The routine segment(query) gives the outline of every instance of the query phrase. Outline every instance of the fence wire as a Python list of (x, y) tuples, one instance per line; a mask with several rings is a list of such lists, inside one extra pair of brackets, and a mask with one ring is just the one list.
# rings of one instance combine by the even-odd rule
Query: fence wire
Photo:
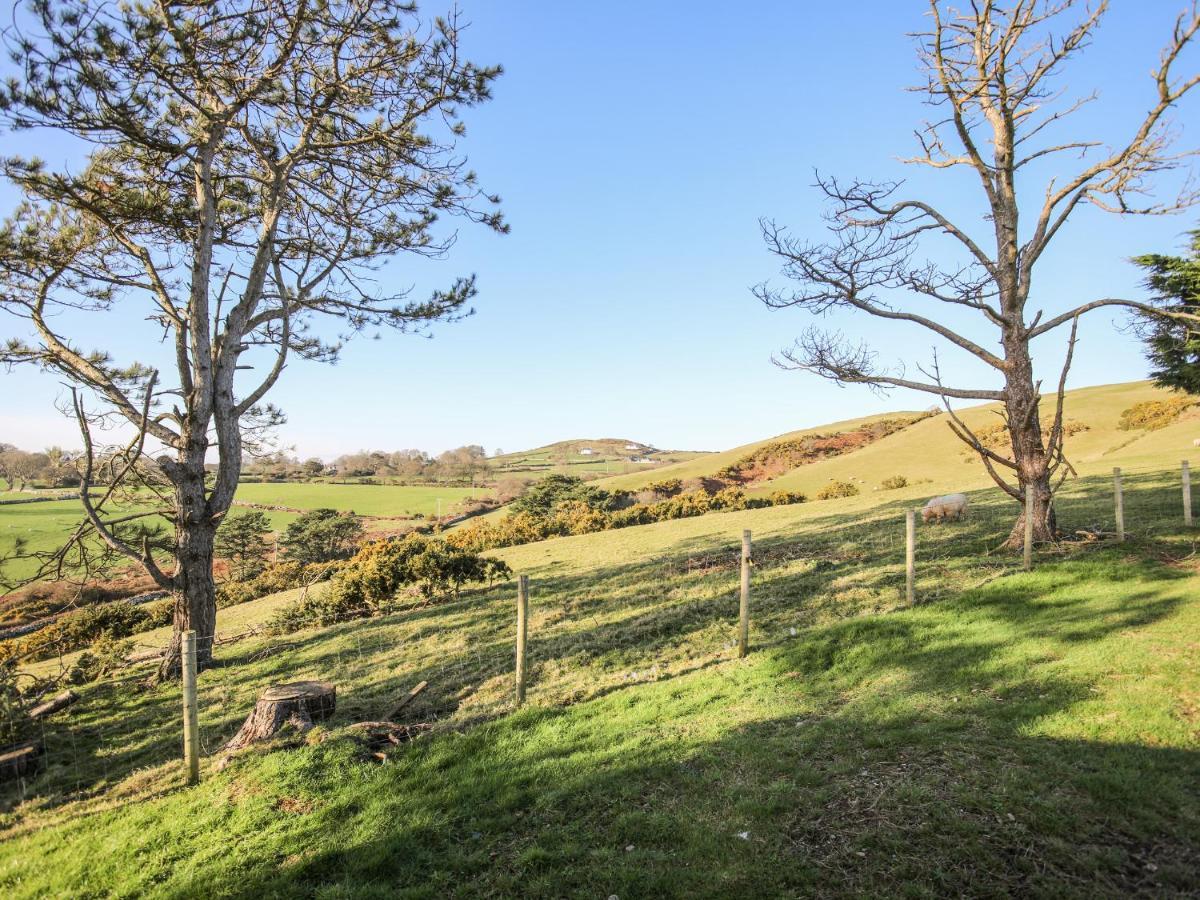
[[(321, 628), (276, 635), (254, 628), (215, 635), (218, 665), (199, 677), (200, 752), (210, 761), (217, 758), (268, 685), (305, 680), (329, 681), (337, 687), (337, 710), (327, 727), (386, 719), (415, 684), (429, 684), (403, 711), (403, 722), (432, 730), (466, 728), (508, 713), (514, 706), (515, 584), (464, 592), (460, 598), (368, 618), (355, 615)], [(728, 532), (681, 541), (667, 551), (598, 566), (533, 568), (529, 620), (529, 703), (555, 706), (578, 702), (637, 683), (674, 677), (736, 656), (741, 529), (733, 526)], [(75, 689), (80, 701), (36, 723), (31, 739), (42, 748), (36, 770), (0, 784), (0, 827), (69, 803), (111, 806), (181, 782), (182, 704), (179, 684), (150, 684), (147, 670), (135, 668)], [(787, 520), (787, 508), (775, 507), (761, 520), (748, 513), (731, 514), (730, 521), (772, 522), (754, 537), (749, 645), (752, 652), (796, 639), (812, 626), (906, 607), (904, 514), (915, 500), (903, 498), (849, 518), (845, 512)], [(926, 525), (917, 516), (915, 603), (935, 603), (1019, 569), (1021, 557), (1001, 549), (1020, 510), (1017, 503), (998, 489), (973, 492), (965, 520)], [(1177, 541), (1181, 554), (1195, 543), (1185, 527), (1181, 471), (1134, 467), (1121, 470), (1125, 539)], [(1072, 479), (1057, 492), (1055, 507), (1064, 542), (1038, 549), (1038, 559), (1118, 540), (1114, 476), (1105, 474)]]

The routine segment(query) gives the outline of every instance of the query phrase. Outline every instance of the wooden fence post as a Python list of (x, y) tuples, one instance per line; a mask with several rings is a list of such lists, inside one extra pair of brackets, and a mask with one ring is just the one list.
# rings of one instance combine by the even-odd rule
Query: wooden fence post
[(518, 579), (516, 658), (516, 685), (515, 702), (518, 707), (524, 703), (526, 691), (527, 667), (526, 652), (528, 612), (528, 592), (529, 579), (527, 575), (520, 575)]
[(1189, 461), (1185, 460), (1182, 463), (1182, 488), (1184, 512), (1184, 520), (1185, 526), (1191, 527), (1193, 524), (1193, 514), (1191, 492), (1190, 467)]
[(190, 630), (183, 633), (181, 637), (183, 708), (183, 743), (187, 785), (196, 785), (199, 780), (199, 743), (197, 709), (197, 684), (196, 632)]
[(750, 583), (751, 549), (751, 530), (744, 530), (742, 536), (741, 572), (740, 593), (739, 624), (739, 646), (738, 653), (739, 657), (746, 657), (748, 650), (749, 607)]
[(906, 509), (905, 517), (906, 539), (906, 600), (908, 605), (913, 605), (915, 601), (915, 509)]
[(1026, 571), (1031, 571), (1033, 563), (1033, 543), (1034, 529), (1033, 510), (1035, 506), (1035, 495), (1036, 487), (1033, 481), (1026, 483), (1024, 527), (1024, 547), (1023, 566)]
[(1123, 495), (1122, 475), (1120, 467), (1114, 467), (1113, 471), (1114, 481), (1115, 516), (1117, 536), (1118, 541), (1125, 541), (1125, 529)]

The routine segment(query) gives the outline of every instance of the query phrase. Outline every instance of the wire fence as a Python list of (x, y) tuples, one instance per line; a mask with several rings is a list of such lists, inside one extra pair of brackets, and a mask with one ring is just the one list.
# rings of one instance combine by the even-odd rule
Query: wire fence
[[(529, 704), (561, 707), (642, 682), (671, 678), (738, 656), (743, 527), (754, 526), (747, 640), (751, 652), (785, 644), (813, 626), (951, 598), (1021, 569), (1021, 556), (1003, 548), (1019, 512), (1019, 504), (998, 489), (972, 492), (966, 518), (934, 524), (915, 518), (911, 602), (905, 520), (921, 487), (915, 486), (902, 496), (856, 514), (797, 515), (793, 506), (707, 517), (605, 533), (612, 554), (570, 565), (562, 558), (540, 565), (529, 546), (509, 560), (530, 575), (524, 693)], [(434, 604), (413, 603), (366, 619), (356, 614), (320, 628), (279, 635), (254, 624), (215, 634), (217, 666), (199, 675), (197, 693), (198, 748), (205, 777), (267, 686), (310, 680), (332, 683), (337, 689), (336, 713), (303, 741), (351, 723), (385, 721), (417, 684), (427, 684), (397, 718), (408, 734), (469, 727), (507, 714), (517, 705), (517, 586), (510, 582)], [(75, 687), (80, 700), (36, 721), (26, 739), (37, 751), (22, 771), (12, 767), (0, 787), (0, 827), (55, 810), (118, 804), (183, 782), (183, 700), (179, 683), (152, 684), (136, 666), (94, 683)], [(1148, 467), (1124, 469), (1117, 480), (1112, 473), (1073, 479), (1061, 487), (1054, 503), (1063, 540), (1035, 548), (1035, 565), (1090, 547), (1150, 539), (1178, 558), (1195, 549), (1185, 521), (1184, 471)], [(260, 600), (264, 621), (283, 600)]]

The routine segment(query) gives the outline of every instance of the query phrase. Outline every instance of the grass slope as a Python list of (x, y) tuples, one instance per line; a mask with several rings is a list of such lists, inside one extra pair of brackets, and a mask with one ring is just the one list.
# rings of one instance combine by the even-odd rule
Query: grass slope
[(647, 472), (638, 471), (597, 481), (598, 486), (613, 489), (637, 490), (652, 482), (672, 478), (687, 479), (708, 476), (766, 444), (776, 441), (820, 433), (851, 430), (872, 422), (905, 414), (900, 412), (888, 412), (841, 421), (799, 430), (741, 446), (722, 452), (706, 454), (683, 462)]
[[(605, 438), (601, 439), (577, 439), (562, 441), (529, 450), (495, 456), (488, 461), (493, 477), (517, 476), (528, 477), (548, 474), (552, 472), (566, 472), (580, 476), (601, 473), (624, 473), (641, 471), (708, 455), (700, 451), (661, 451), (639, 442), (622, 439)], [(653, 464), (636, 464), (628, 461), (634, 456), (652, 459)], [(588, 448), (594, 452), (585, 456), (579, 452)]]
[[(979, 488), (992, 483), (977, 458), (966, 456), (965, 448), (948, 427), (949, 418), (944, 412), (846, 455), (801, 466), (777, 478), (754, 486), (752, 494), (784, 489), (812, 495), (830, 480), (854, 481), (865, 492), (876, 490), (884, 479), (897, 474), (922, 487), (913, 496), (927, 496), (945, 491)], [(1122, 411), (1136, 403), (1176, 396), (1145, 381), (1077, 389), (1067, 393), (1065, 405), (1066, 419), (1086, 424), (1090, 429), (1068, 437), (1066, 447), (1069, 459), (1084, 474), (1107, 472), (1114, 466), (1172, 468), (1195, 451), (1191, 441), (1200, 435), (1200, 412), (1191, 409), (1175, 423), (1160, 431), (1120, 431), (1117, 426)], [(900, 414), (889, 414), (850, 420), (795, 432), (661, 470), (602, 480), (599, 485), (633, 490), (653, 481), (671, 477), (687, 478), (708, 475), (768, 442), (807, 434), (849, 430), (876, 419)], [(961, 410), (960, 416), (973, 429), (999, 423), (996, 403)], [(1052, 404), (1043, 402), (1044, 417), (1053, 416)]]
[[(90, 688), (71, 714), (46, 723), (51, 769), (0, 822), (0, 890), (8, 896), (73, 895), (397, 897), (496, 896), (962, 895), (1157, 896), (1191, 891), (1200, 878), (1200, 719), (1196, 635), (1200, 630), (1200, 573), (1186, 558), (1195, 538), (1180, 528), (1175, 484), (1166, 476), (1130, 485), (1131, 544), (1044, 553), (1034, 573), (1016, 573), (1011, 558), (988, 555), (1013, 510), (995, 491), (976, 496), (970, 522), (920, 530), (920, 606), (904, 608), (898, 503), (874, 508), (864, 496), (839, 513), (819, 504), (729, 513), (511, 548), (500, 555), (533, 578), (531, 707), (511, 714), (512, 586), (474, 592), (455, 603), (276, 638), (258, 637), (221, 649), (227, 665), (201, 677), (202, 742), (212, 750), (236, 728), (261, 686), (284, 678), (325, 677), (339, 685), (339, 711), (320, 743), (245, 756), (219, 775), (207, 760), (202, 786), (183, 790), (178, 779), (178, 690)], [(337, 729), (379, 713), (421, 678), (431, 686), (406, 712), (436, 730), (377, 763)], [(751, 657), (733, 658), (737, 534), (745, 526), (756, 533)], [(1064, 497), (1063, 515), (1078, 525), (1109, 515), (1105, 478), (1076, 482)], [(275, 598), (224, 612), (246, 624)]]

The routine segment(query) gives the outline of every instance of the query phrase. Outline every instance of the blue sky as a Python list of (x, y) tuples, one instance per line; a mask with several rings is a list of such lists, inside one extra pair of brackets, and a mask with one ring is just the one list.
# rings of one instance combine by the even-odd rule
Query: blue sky
[[(478, 275), (477, 315), (463, 322), (435, 328), (432, 340), (396, 335), (352, 342), (338, 365), (292, 364), (272, 397), (290, 416), (280, 439), (303, 455), (333, 456), (352, 449), (419, 447), (435, 451), (469, 442), (511, 451), (570, 437), (626, 437), (668, 448), (720, 449), (797, 428), (886, 409), (927, 407), (934, 398), (899, 391), (884, 398), (772, 367), (768, 358), (812, 322), (799, 311), (767, 311), (750, 295), (750, 286), (777, 273), (758, 233), (758, 217), (774, 217), (800, 235), (820, 236), (820, 208), (812, 171), (872, 179), (909, 177), (910, 192), (939, 203), (981, 234), (987, 232), (970, 178), (903, 167), (897, 160), (915, 151), (912, 131), (928, 113), (908, 87), (920, 79), (910, 33), (923, 27), (923, 1), (844, 3), (577, 3), (462, 0), (470, 56), (506, 67), (491, 104), (468, 113), (465, 148), (486, 189), (501, 193), (513, 233), (503, 237), (463, 224), (457, 245), (444, 261), (396, 260), (382, 277), (424, 292), (468, 271)], [(1031, 306), (1051, 312), (1097, 296), (1141, 294), (1138, 272), (1126, 259), (1141, 252), (1177, 249), (1200, 213), (1154, 219), (1120, 219), (1083, 209), (1041, 264)], [(1100, 99), (1077, 120), (1085, 136), (1118, 141), (1152, 98), (1151, 69), (1182, 0), (1118, 1), (1095, 42), (1062, 81), (1074, 94), (1099, 89)], [(53, 409), (64, 389), (52, 375), (20, 370), (4, 374), (0, 438), (27, 448), (78, 444), (73, 425)], [(1122, 316), (1099, 312), (1084, 326), (1071, 381), (1076, 386), (1144, 378), (1147, 368), (1137, 345), (1115, 328)], [(924, 333), (838, 315), (825, 323), (874, 344), (885, 360), (927, 361), (932, 343)], [(156, 358), (160, 351), (135, 312), (100, 321), (101, 338), (127, 358)], [(987, 387), (999, 386), (960, 355), (941, 359), (950, 377)], [(1065, 334), (1035, 346), (1040, 374), (1054, 382)], [(1176, 113), (1183, 146), (1199, 145), (1197, 96)], [(20, 135), (4, 139), (16, 152), (55, 154)], [(0, 317), (0, 337), (16, 333), (14, 320)], [(1045, 169), (1024, 185), (1036, 198)], [(12, 207), (13, 192), (0, 187), (0, 207)], [(1192, 51), (1183, 68), (1194, 71), (1200, 55)]]

